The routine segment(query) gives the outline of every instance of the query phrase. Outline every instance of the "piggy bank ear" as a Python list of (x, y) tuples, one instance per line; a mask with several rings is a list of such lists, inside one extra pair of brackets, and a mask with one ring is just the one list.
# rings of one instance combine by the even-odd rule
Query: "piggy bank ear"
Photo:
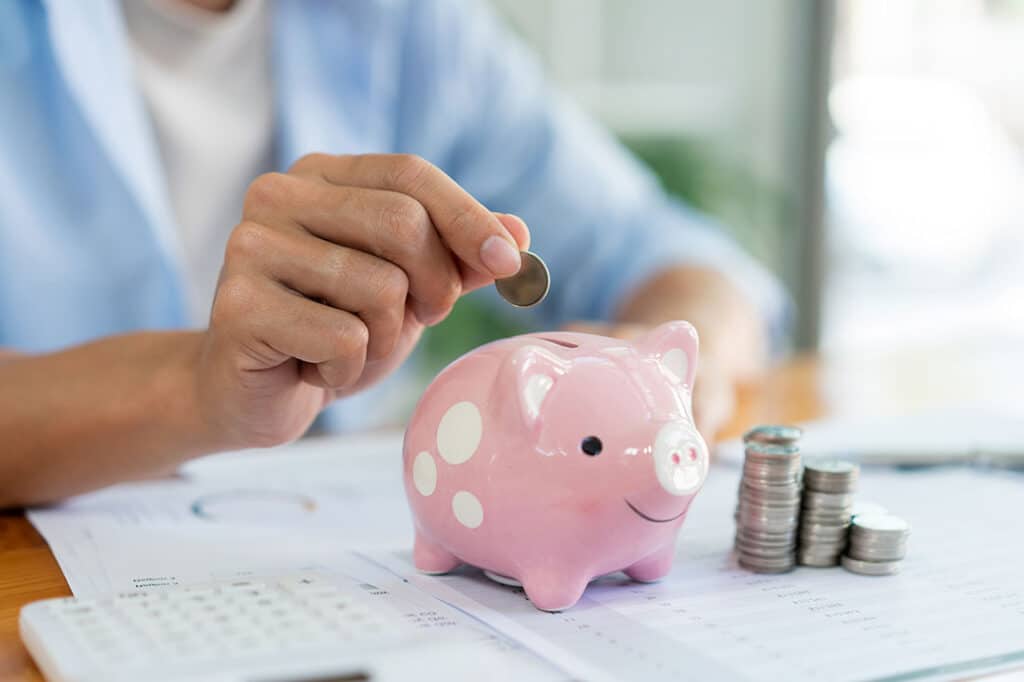
[(662, 370), (670, 380), (681, 384), (692, 390), (696, 373), (699, 342), (697, 331), (688, 321), (670, 321), (655, 328), (637, 340), (636, 345), (640, 350), (659, 361)]
[(503, 379), (515, 387), (515, 394), (520, 413), (527, 426), (531, 427), (536, 424), (542, 411), (542, 407), (555, 383), (568, 371), (569, 364), (548, 350), (536, 345), (527, 345), (517, 350), (507, 362)]

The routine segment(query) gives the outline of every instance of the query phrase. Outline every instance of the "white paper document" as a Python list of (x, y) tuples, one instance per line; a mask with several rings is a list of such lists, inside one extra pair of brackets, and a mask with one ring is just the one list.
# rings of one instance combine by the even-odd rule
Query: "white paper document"
[(491, 583), (475, 569), (437, 578), (418, 574), (410, 564), (411, 524), (401, 482), (399, 435), (359, 440), (329, 439), (262, 454), (232, 454), (198, 462), (181, 479), (120, 486), (29, 516), (49, 541), (75, 593), (86, 595), (205, 582), (241, 575), (270, 575), (311, 568), (358, 573), (393, 596), (400, 613), (422, 612), (449, 625), (436, 628), (439, 638), (456, 631), (475, 646), (485, 669), (515, 670), (519, 679), (650, 680), (781, 679), (913, 680), (954, 678), (1013, 667), (1024, 668), (1024, 474), (963, 469), (940, 469), (909, 473), (881, 469), (863, 470), (858, 499), (879, 502), (912, 523), (908, 557), (901, 575), (873, 578), (834, 569), (803, 568), (780, 576), (757, 575), (738, 569), (731, 552), (738, 469), (718, 464), (694, 504), (680, 537), (678, 560), (670, 577), (658, 584), (640, 585), (614, 574), (592, 583), (577, 606), (559, 615), (536, 611), (519, 590)]

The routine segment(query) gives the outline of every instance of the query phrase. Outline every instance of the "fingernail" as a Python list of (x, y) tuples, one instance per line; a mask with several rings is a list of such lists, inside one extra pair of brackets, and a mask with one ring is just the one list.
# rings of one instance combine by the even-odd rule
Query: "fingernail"
[(414, 314), (419, 322), (425, 326), (434, 326), (443, 320), (447, 316), (448, 310), (438, 310), (420, 301), (414, 300), (412, 304)]
[(516, 274), (521, 266), (521, 260), (520, 253), (512, 243), (498, 235), (492, 235), (485, 240), (480, 249), (480, 256), (483, 263), (494, 277), (499, 278), (509, 277)]

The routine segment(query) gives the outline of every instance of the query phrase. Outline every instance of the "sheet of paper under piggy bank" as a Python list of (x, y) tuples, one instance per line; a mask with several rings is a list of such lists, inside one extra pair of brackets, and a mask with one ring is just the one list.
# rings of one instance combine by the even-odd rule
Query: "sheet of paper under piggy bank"
[(687, 321), (662, 324), (634, 342), (578, 333), (530, 334), (497, 341), (473, 350), (443, 370), (422, 396), (406, 432), (404, 444), (404, 480), (416, 527), (414, 562), (419, 571), (442, 574), (464, 563), (479, 567), (499, 583), (520, 584), (535, 607), (553, 612), (574, 606), (592, 578), (621, 570), (637, 581), (655, 581), (668, 573), (673, 562), (676, 535), (708, 471), (708, 449), (692, 423), (691, 394), (697, 363), (698, 336)]

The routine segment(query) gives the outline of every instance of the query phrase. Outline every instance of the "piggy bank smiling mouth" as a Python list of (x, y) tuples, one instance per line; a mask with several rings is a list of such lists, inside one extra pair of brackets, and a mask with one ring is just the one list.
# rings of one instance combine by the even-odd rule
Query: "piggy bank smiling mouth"
[(671, 517), (663, 519), (654, 518), (642, 512), (627, 499), (625, 501), (628, 507), (636, 514), (647, 521), (655, 523), (666, 523), (678, 519), (686, 513), (686, 509)]

